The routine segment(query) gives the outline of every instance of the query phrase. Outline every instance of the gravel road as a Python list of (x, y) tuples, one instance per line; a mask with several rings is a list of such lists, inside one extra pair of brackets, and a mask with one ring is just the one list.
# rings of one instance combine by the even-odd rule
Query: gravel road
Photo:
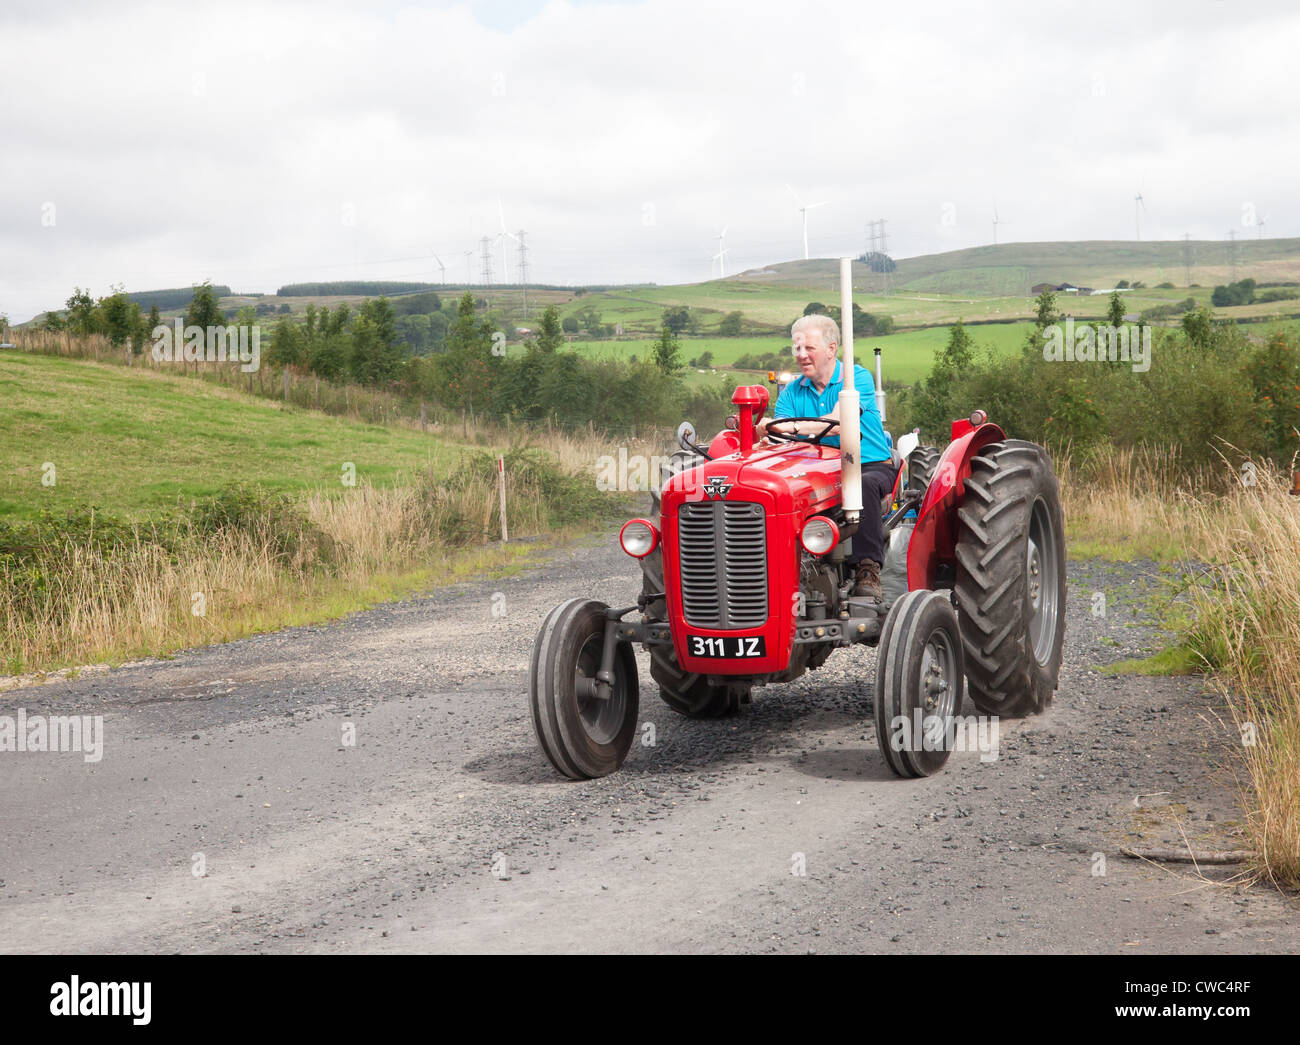
[[(1066, 663), (1055, 706), (1044, 716), (1002, 724), (997, 760), (959, 751), (940, 776), (912, 782), (893, 778), (877, 750), (869, 705), (875, 650), (844, 650), (795, 684), (761, 689), (737, 719), (686, 722), (660, 703), (641, 652), (641, 723), (654, 723), (653, 745), (637, 742), (620, 774), (583, 784), (559, 780), (535, 745), (527, 707), (527, 666), (535, 629), (553, 604), (578, 594), (626, 605), (639, 589), (637, 566), (616, 549), (616, 524), (513, 579), (466, 584), (319, 627), (297, 628), (90, 677), (0, 693), (0, 715), (103, 715), (104, 750), (98, 763), (76, 753), (0, 752), (0, 950), (20, 952), (1183, 952), (1296, 952), (1300, 939), (1295, 903), (1268, 887), (1226, 885), (1230, 870), (1173, 871), (1120, 857), (1121, 844), (1242, 845), (1220, 702), (1194, 680), (1102, 676), (1094, 667), (1150, 647), (1144, 593), (1152, 566), (1071, 563)], [(1105, 616), (1094, 615), (1095, 591), (1106, 595)]]

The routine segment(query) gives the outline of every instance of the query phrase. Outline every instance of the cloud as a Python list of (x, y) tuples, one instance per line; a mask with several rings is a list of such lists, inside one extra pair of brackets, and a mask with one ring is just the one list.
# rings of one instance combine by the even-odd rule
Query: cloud
[(1300, 235), (1300, 221), (1286, 209), (1300, 155), (1289, 63), (1300, 45), (1300, 19), (1283, 4), (1096, 4), (1063, 11), (1034, 2), (1002, 7), (757, 3), (729, 8), (667, 0), (630, 4), (266, 4), (195, 8), (144, 4), (35, 4), (22, 0), (0, 14), (7, 55), (3, 78), (5, 191), (0, 199), (0, 309), (17, 321), (63, 301), (74, 285), (144, 289), (207, 279), (265, 292), (293, 279), (436, 278), (435, 249), (454, 278), (464, 278), (465, 253), (499, 232), (498, 198), (510, 230), (528, 230), (531, 279), (544, 282), (705, 279), (721, 226), (728, 225), (729, 272), (800, 255), (801, 221), (785, 184), (829, 205), (809, 213), (810, 247), (821, 257), (864, 249), (866, 220), (887, 217), (892, 251), (899, 256), (989, 243), (994, 199), (1005, 222), (998, 239), (1128, 238), (1136, 191), (1145, 194), (1144, 238), (1222, 237), (1250, 202), (1269, 217), (1269, 235)]

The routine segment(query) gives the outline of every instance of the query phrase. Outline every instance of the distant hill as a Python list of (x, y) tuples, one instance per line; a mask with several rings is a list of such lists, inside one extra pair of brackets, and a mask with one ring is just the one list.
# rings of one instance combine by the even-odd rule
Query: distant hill
[[(1250, 276), (1261, 282), (1300, 281), (1300, 239), (1252, 239), (1242, 237), (1233, 245), (1226, 241), (1099, 241), (1016, 243), (983, 246), (895, 260), (898, 268), (891, 275), (893, 289), (986, 297), (1027, 295), (1030, 287), (1040, 282), (1067, 283), (1102, 288), (1114, 286), (1121, 278), (1153, 285), (1168, 281), (1181, 288), (1187, 285), (1185, 250), (1191, 253), (1191, 282), (1207, 287)], [(838, 259), (814, 259), (774, 264), (731, 277), (732, 281), (776, 286), (833, 287), (838, 283)], [(866, 284), (882, 279), (860, 265), (855, 268)], [(1232, 252), (1236, 254), (1236, 273), (1233, 277)]]
[[(161, 311), (188, 307), (194, 295), (194, 287), (164, 289), (127, 293), (128, 299), (141, 305), (142, 309), (147, 310), (156, 304)], [(230, 286), (216, 285), (212, 288), (218, 297), (230, 296), (232, 292)]]

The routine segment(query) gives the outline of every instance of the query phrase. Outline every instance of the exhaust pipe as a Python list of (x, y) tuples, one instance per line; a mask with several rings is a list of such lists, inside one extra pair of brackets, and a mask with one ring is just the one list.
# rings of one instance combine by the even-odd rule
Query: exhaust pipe
[(882, 350), (878, 347), (874, 348), (876, 380), (875, 399), (882, 424), (886, 423), (886, 416), (885, 393), (883, 387), (882, 364)]
[(860, 455), (860, 397), (854, 383), (852, 288), (852, 259), (840, 258), (841, 300), (841, 334), (843, 353), (841, 365), (843, 384), (839, 397), (838, 408), (842, 465), (842, 503), (847, 523), (857, 524), (862, 508), (862, 481)]

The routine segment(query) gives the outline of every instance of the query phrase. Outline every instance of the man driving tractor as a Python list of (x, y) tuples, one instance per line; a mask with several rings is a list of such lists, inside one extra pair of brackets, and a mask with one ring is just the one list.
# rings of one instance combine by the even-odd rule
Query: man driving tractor
[[(828, 315), (814, 314), (801, 317), (791, 327), (793, 351), (803, 376), (789, 382), (781, 392), (774, 407), (774, 417), (759, 421), (757, 427), (765, 436), (769, 426), (788, 417), (820, 417), (834, 423), (830, 426), (812, 421), (795, 421), (781, 426), (781, 431), (813, 436), (838, 427), (838, 400), (843, 384), (838, 354), (840, 333), (837, 323)], [(862, 512), (848, 564), (855, 568), (854, 596), (883, 598), (880, 575), (883, 558), (883, 535), (881, 515), (874, 507), (891, 492), (897, 472), (876, 403), (874, 378), (866, 368), (854, 364), (854, 384), (861, 392), (861, 451), (864, 504), (874, 508)], [(826, 445), (839, 447), (837, 435), (822, 439)]]

